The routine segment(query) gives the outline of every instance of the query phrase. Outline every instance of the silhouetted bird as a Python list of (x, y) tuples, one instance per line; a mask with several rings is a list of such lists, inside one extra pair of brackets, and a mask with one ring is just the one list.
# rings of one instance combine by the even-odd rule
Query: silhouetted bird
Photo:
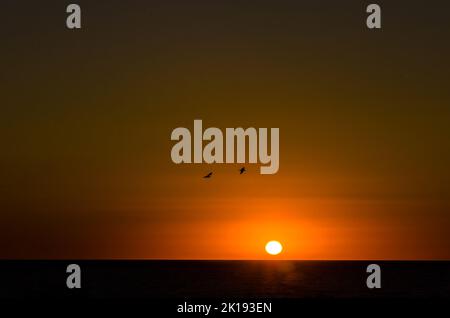
[(245, 167), (243, 167), (239, 170), (241, 175), (242, 174), (245, 172), (246, 172), (246, 171)]
[(214, 172), (211, 172), (209, 173), (205, 176), (202, 178), (211, 178), (211, 177), (213, 173)]

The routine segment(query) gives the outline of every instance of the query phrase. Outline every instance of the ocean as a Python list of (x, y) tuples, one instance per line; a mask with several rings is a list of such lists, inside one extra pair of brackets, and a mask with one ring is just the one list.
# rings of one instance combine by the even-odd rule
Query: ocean
[[(11, 261), (0, 261), (0, 273), (2, 278), (0, 286), (0, 298), (5, 299), (39, 298), (56, 299), (66, 298), (101, 299), (208, 299), (224, 300), (231, 299), (261, 299), (265, 300), (290, 299), (428, 299), (450, 299), (450, 262), (444, 261), (176, 261), (142, 260), (130, 261), (88, 260), (26, 261)], [(68, 289), (66, 285), (68, 274), (65, 270), (69, 264), (79, 264), (81, 271), (81, 289)], [(369, 289), (366, 284), (366, 280), (369, 275), (366, 271), (368, 264), (378, 264), (381, 269), (381, 289)]]

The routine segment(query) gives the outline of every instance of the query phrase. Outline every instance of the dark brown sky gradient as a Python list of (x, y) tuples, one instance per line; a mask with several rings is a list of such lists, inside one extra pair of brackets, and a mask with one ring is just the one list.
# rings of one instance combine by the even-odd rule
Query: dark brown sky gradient
[[(0, 140), (0, 258), (265, 258), (263, 246), (268, 240), (279, 239), (285, 245), (284, 259), (450, 259), (450, 64), (450, 41), (449, 5), (444, 1), (377, 1), (383, 8), (382, 31), (366, 30), (365, 1), (169, 1), (81, 1), (83, 29), (75, 31), (65, 29), (65, 1), (3, 1), (0, 6), (2, 50)], [(280, 172), (273, 176), (259, 175), (259, 165), (248, 165), (248, 174), (239, 177), (236, 165), (174, 165), (170, 158), (170, 131), (179, 126), (191, 128), (195, 119), (202, 119), (205, 127), (280, 127)], [(215, 177), (207, 182), (199, 177), (214, 169)]]

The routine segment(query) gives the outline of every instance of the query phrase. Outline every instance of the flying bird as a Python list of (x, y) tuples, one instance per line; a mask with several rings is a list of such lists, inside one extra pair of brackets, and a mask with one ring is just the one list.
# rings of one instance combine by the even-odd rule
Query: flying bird
[(209, 173), (202, 178), (211, 178), (211, 177), (213, 173), (214, 172), (211, 172)]
[(245, 172), (246, 172), (246, 171), (245, 167), (243, 167), (239, 170), (241, 175), (242, 174)]

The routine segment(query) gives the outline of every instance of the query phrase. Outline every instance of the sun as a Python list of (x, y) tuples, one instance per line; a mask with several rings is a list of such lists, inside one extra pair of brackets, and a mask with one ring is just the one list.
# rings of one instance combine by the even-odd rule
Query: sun
[(280, 242), (276, 241), (270, 241), (266, 244), (265, 248), (266, 252), (271, 255), (277, 255), (281, 252), (283, 248)]

